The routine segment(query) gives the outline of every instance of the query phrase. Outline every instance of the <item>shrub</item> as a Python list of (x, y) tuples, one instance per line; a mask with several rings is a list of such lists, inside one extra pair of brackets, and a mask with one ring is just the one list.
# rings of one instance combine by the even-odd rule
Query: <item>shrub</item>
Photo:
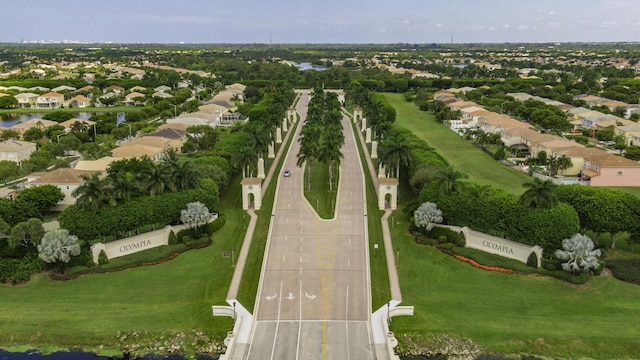
[(427, 233), (431, 238), (438, 239), (439, 242), (444, 243), (455, 243), (458, 238), (458, 233), (448, 228), (436, 226)]
[(537, 268), (538, 262), (538, 260), (537, 256), (535, 252), (531, 252), (527, 260), (527, 261), (526, 265), (532, 267)]
[(443, 250), (450, 252), (455, 246), (454, 244), (450, 243), (445, 243), (438, 246)]
[(459, 232), (455, 241), (455, 245), (459, 247), (465, 247), (466, 245), (466, 240), (464, 234), (465, 233)]
[(580, 285), (586, 283), (591, 277), (591, 272), (582, 272), (577, 275), (572, 274), (562, 270), (549, 271), (544, 268), (541, 268), (536, 271), (540, 274), (553, 277), (562, 280), (569, 282), (576, 285)]
[(220, 213), (219, 212), (218, 217), (218, 218), (208, 225), (210, 225), (211, 232), (213, 233), (221, 229), (226, 223), (226, 217), (224, 214)]
[(631, 283), (640, 285), (640, 259), (620, 259), (616, 260), (610, 260), (606, 261), (606, 266), (611, 269), (614, 277), (619, 280)]
[(596, 276), (602, 275), (601, 274), (604, 269), (606, 265), (605, 261), (603, 260), (598, 260), (598, 262), (599, 266), (596, 268), (592, 270), (593, 274)]
[(98, 258), (98, 263), (101, 265), (109, 263), (109, 260), (105, 252), (106, 251), (101, 251)]
[(178, 243), (178, 239), (175, 233), (174, 233), (172, 229), (169, 234), (168, 243), (170, 245), (174, 245)]

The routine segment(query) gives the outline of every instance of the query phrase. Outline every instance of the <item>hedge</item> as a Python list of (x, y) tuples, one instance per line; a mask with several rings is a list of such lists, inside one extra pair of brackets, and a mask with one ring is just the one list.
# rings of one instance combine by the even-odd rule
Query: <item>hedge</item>
[(133, 231), (145, 225), (154, 223), (159, 224), (178, 224), (180, 220), (180, 213), (188, 203), (199, 201), (203, 203), (210, 209), (215, 208), (218, 198), (218, 189), (214, 182), (207, 179), (202, 179), (200, 188), (173, 193), (166, 193), (156, 196), (142, 197), (133, 199), (123, 204), (113, 207), (105, 206), (96, 213), (86, 210), (81, 210), (74, 206), (68, 207), (58, 217), (61, 228), (65, 228), (81, 239), (87, 240), (116, 235), (123, 235), (129, 231)]
[(612, 270), (612, 275), (617, 279), (627, 282), (640, 285), (640, 259), (618, 259), (614, 260), (606, 260), (606, 266)]

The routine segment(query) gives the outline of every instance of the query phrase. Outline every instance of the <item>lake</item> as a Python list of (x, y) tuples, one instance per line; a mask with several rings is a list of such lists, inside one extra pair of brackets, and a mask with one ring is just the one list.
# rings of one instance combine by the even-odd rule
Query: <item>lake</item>
[[(13, 126), (19, 122), (24, 122), (31, 119), (36, 118), (40, 119), (47, 114), (43, 113), (4, 113), (0, 115), (0, 127), (8, 128)], [(71, 114), (76, 118), (86, 120), (90, 118), (94, 113), (80, 112), (79, 113)]]

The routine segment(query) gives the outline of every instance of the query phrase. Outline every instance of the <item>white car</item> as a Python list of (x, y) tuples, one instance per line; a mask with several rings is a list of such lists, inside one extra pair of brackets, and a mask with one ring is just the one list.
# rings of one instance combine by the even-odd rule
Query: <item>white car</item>
[(289, 169), (285, 169), (283, 174), (285, 178), (286, 177), (289, 177), (291, 174)]

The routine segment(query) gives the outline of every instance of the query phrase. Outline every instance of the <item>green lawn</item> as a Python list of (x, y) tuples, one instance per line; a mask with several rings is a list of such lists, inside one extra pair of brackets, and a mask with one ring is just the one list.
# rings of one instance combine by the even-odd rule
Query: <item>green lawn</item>
[(400, 249), (398, 266), (404, 305), (415, 305), (414, 317), (398, 317), (393, 319), (392, 330), (400, 340), (405, 333), (432, 334), (447, 334), (471, 339), (490, 351), (508, 354), (534, 354), (575, 359), (585, 357), (603, 359), (624, 359), (637, 358), (640, 348), (640, 287), (624, 283), (611, 277), (597, 277), (586, 285), (578, 287), (547, 277), (502, 274), (478, 269), (442, 253), (434, 248), (416, 244), (407, 233), (407, 219), (400, 211), (396, 211), (396, 221), (401, 222), (393, 230), (394, 246)]
[(464, 140), (452, 131), (436, 121), (435, 117), (432, 113), (420, 111), (413, 103), (404, 101), (402, 94), (383, 93), (392, 106), (396, 109), (397, 115), (394, 125), (411, 130), (414, 134), (423, 139), (458, 170), (468, 175), (469, 181), (483, 185), (490, 185), (514, 194), (519, 194), (523, 192), (522, 184), (531, 180), (527, 175), (512, 169), (497, 161), (476, 147), (469, 141)]
[[(3, 347), (26, 346), (40, 349), (77, 347), (97, 351), (120, 350), (120, 343), (116, 335), (119, 332), (146, 331), (152, 338), (195, 330), (205, 332), (222, 339), (233, 323), (230, 318), (213, 318), (210, 307), (215, 304), (223, 305), (233, 271), (230, 258), (222, 258), (222, 252), (234, 247), (239, 250), (248, 219), (243, 219), (243, 211), (239, 210), (240, 198), (239, 179), (234, 179), (225, 198), (221, 199), (219, 209), (227, 215), (226, 225), (213, 235), (213, 245), (199, 250), (191, 250), (166, 263), (103, 274), (89, 275), (68, 281), (53, 281), (43, 275), (39, 275), (26, 284), (18, 286), (0, 286), (0, 296), (2, 303), (0, 310), (0, 343)], [(102, 350), (97, 349), (98, 345), (105, 345)]]

